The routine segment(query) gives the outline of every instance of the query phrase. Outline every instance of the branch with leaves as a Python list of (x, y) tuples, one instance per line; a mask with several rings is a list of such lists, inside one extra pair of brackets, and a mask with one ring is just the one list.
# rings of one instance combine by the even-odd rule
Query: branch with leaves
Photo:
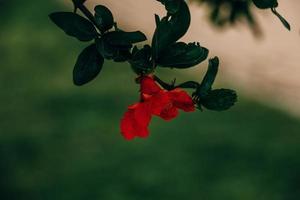
[(253, 2), (257, 8), (262, 9), (271, 9), (272, 13), (276, 16), (278, 17), (278, 18), (286, 28), (286, 29), (291, 30), (290, 24), (288, 22), (283, 16), (278, 13), (276, 9), (278, 6), (278, 1), (276, 0), (253, 0)]
[(278, 6), (278, 0), (191, 0), (202, 4), (208, 5), (209, 18), (212, 23), (213, 24), (218, 27), (223, 27), (227, 25), (233, 25), (242, 20), (246, 21), (250, 27), (256, 35), (261, 35), (261, 29), (259, 25), (256, 20), (254, 13), (255, 8), (261, 9), (265, 10), (270, 9), (278, 18), (289, 31), (291, 28), (287, 20), (275, 10)]
[[(50, 19), (68, 35), (74, 37), (83, 42), (91, 42), (91, 44), (82, 51), (78, 57), (73, 72), (73, 79), (75, 85), (81, 86), (95, 79), (101, 71), (105, 60), (112, 60), (116, 62), (128, 62), (133, 70), (138, 76), (137, 81), (140, 85), (140, 101), (130, 106), (121, 121), (121, 132), (126, 139), (132, 139), (135, 137), (147, 137), (149, 134), (148, 125), (153, 115), (158, 116), (166, 120), (170, 120), (174, 118), (178, 115), (178, 110), (189, 112), (194, 111), (196, 107), (201, 110), (205, 108), (210, 110), (221, 111), (229, 109), (238, 100), (235, 91), (227, 89), (213, 89), (212, 86), (214, 82), (218, 71), (219, 61), (217, 57), (210, 59), (207, 72), (201, 82), (192, 81), (176, 84), (174, 80), (172, 83), (167, 83), (159, 78), (155, 71), (157, 67), (184, 69), (198, 65), (207, 59), (209, 52), (207, 48), (201, 46), (199, 42), (187, 43), (177, 41), (186, 34), (190, 25), (191, 17), (188, 5), (184, 0), (157, 0), (165, 6), (166, 11), (166, 15), (161, 18), (155, 14), (156, 27), (151, 44), (139, 48), (136, 44), (147, 40), (146, 36), (140, 31), (125, 32), (118, 27), (110, 10), (106, 7), (102, 5), (97, 5), (94, 9), (94, 15), (89, 11), (84, 4), (86, 0), (72, 0), (74, 7), (74, 12), (57, 12), (50, 14)], [(190, 95), (182, 89), (188, 89), (192, 90), (192, 95)], [(85, 17), (78, 14), (79, 9)]]

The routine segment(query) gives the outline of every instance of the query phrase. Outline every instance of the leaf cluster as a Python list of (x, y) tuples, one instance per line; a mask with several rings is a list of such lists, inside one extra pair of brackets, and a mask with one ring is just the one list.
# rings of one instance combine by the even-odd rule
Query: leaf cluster
[(202, 109), (202, 106), (210, 110), (221, 111), (226, 110), (233, 106), (236, 102), (237, 100), (237, 96), (235, 91), (230, 89), (213, 89), (212, 86), (215, 80), (218, 70), (219, 65), (219, 61), (218, 56), (214, 58), (210, 59), (207, 71), (201, 83), (201, 84), (198, 85), (196, 90), (193, 94), (193, 98), (194, 100), (197, 104), (199, 109)]
[[(131, 51), (133, 44), (147, 40), (146, 36), (141, 31), (127, 32), (123, 31), (116, 26), (112, 12), (106, 7), (102, 5), (99, 5), (94, 8), (95, 14), (93, 15), (89, 12), (83, 4), (84, 0), (73, 0), (75, 9), (75, 12), (55, 12), (49, 15), (50, 19), (69, 36), (77, 38), (79, 41), (88, 42), (93, 42), (81, 52), (77, 59), (73, 72), (73, 78), (74, 84), (79, 86), (87, 83), (94, 79), (100, 73), (105, 59), (109, 60), (113, 60), (117, 62), (124, 62), (132, 58)], [(76, 13), (77, 9), (79, 9), (88, 16), (88, 19)]]
[[(157, 0), (166, 8), (166, 15), (162, 17), (155, 15), (156, 27), (151, 42), (151, 46), (146, 44), (141, 47), (134, 45), (137, 43), (143, 42), (147, 40), (145, 34), (140, 31), (127, 32), (120, 29), (115, 21), (112, 12), (106, 7), (102, 5), (97, 5), (94, 9), (94, 15), (84, 6), (85, 0), (72, 0), (74, 4), (74, 12), (55, 12), (49, 15), (50, 19), (69, 36), (76, 38), (81, 42), (91, 42), (78, 56), (73, 72), (73, 76), (74, 84), (80, 86), (85, 84), (96, 78), (100, 73), (105, 60), (112, 60), (116, 62), (123, 62), (127, 61), (131, 66), (132, 70), (138, 75), (142, 75), (153, 74), (157, 67), (184, 69), (196, 66), (207, 59), (209, 52), (207, 48), (201, 46), (199, 42), (194, 42), (186, 43), (179, 40), (185, 35), (189, 28), (191, 20), (191, 16), (189, 8), (187, 4), (184, 0)], [(193, 95), (193, 99), (200, 109), (203, 107), (212, 110), (220, 111), (229, 109), (235, 102), (237, 98), (234, 91), (226, 89), (221, 89), (213, 90), (212, 86), (218, 71), (219, 59), (216, 57), (209, 60), (209, 65), (208, 70), (201, 84), (190, 80), (175, 87), (175, 82), (171, 85), (161, 80), (156, 76), (156, 81), (168, 91), (177, 87), (194, 89)], [(79, 9), (85, 17), (78, 14)]]
[[(213, 84), (215, 81), (218, 72), (219, 64), (219, 57), (215, 57), (209, 60), (208, 68), (205, 75), (200, 83), (195, 81), (189, 81), (179, 84), (176, 87), (174, 84), (170, 85), (159, 80), (158, 81), (163, 85), (170, 90), (177, 88), (191, 88), (195, 90), (192, 95), (194, 101), (197, 105), (199, 110), (203, 110), (203, 107), (209, 110), (220, 111), (228, 110), (230, 108), (237, 102), (237, 95), (235, 91), (230, 89), (213, 89)], [(155, 78), (158, 79), (158, 77)]]

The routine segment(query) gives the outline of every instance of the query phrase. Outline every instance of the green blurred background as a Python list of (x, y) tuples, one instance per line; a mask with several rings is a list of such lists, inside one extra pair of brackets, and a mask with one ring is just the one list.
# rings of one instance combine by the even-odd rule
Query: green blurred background
[[(133, 83), (134, 75), (127, 64), (106, 63), (100, 76), (90, 84), (80, 88), (73, 85), (71, 74), (77, 55), (86, 44), (82, 44), (71, 38), (67, 37), (50, 22), (47, 15), (54, 11), (66, 9), (57, 1), (42, 1), (38, 0), (22, 1), (0, 1), (1, 26), (0, 31), (0, 158), (0, 200), (71, 200), (92, 199), (115, 200), (165, 200), (200, 199), (245, 200), (261, 199), (280, 200), (300, 200), (300, 121), (286, 114), (259, 104), (247, 98), (240, 97), (238, 104), (228, 112), (197, 112), (190, 114), (183, 113), (176, 119), (168, 123), (156, 118), (151, 122), (151, 136), (146, 139), (138, 139), (129, 142), (124, 140), (119, 132), (119, 122), (127, 106), (138, 99), (138, 86)], [(178, 72), (161, 71), (164, 78), (178, 77)]]

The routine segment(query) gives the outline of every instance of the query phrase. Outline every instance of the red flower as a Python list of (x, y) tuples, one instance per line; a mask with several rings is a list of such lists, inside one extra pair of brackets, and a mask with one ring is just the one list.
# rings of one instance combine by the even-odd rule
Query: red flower
[(191, 97), (184, 91), (178, 88), (168, 91), (161, 89), (155, 82), (151, 76), (144, 76), (140, 78), (140, 86), (141, 98), (140, 102), (133, 105), (129, 106), (127, 111), (124, 115), (121, 121), (121, 132), (125, 139), (130, 140), (136, 137), (146, 137), (149, 135), (148, 126), (150, 122), (152, 115), (158, 116), (166, 120), (170, 120), (174, 118), (178, 115), (178, 109), (181, 109), (186, 112), (191, 112), (195, 110), (194, 104)]

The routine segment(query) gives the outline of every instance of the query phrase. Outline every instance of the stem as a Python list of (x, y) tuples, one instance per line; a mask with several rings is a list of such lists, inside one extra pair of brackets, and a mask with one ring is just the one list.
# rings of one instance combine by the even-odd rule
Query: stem
[(100, 27), (97, 24), (95, 20), (93, 15), (84, 4), (86, 0), (72, 0), (73, 3), (75, 7), (75, 11), (78, 8), (95, 26), (101, 31)]
[(155, 81), (160, 84), (160, 86), (164, 88), (166, 90), (172, 90), (176, 88), (180, 88), (193, 89), (198, 89), (200, 86), (201, 85), (197, 82), (193, 81), (189, 81), (179, 84), (176, 86), (175, 85), (175, 81), (171, 84), (165, 82), (155, 75), (153, 76)]
[(271, 12), (272, 10), (273, 14), (275, 14), (286, 28), (290, 31), (291, 29), (290, 25), (286, 19), (278, 13), (276, 9), (274, 8), (276, 7), (272, 8), (271, 7)]
[(174, 89), (175, 87), (174, 86), (174, 82), (173, 84), (169, 84), (160, 79), (158, 76), (154, 75), (153, 77), (156, 82), (159, 83), (160, 86), (164, 88), (164, 89), (169, 91), (170, 90)]
[(183, 83), (182, 83), (176, 86), (175, 88), (183, 88), (192, 89), (196, 89), (200, 87), (200, 84), (198, 82), (192, 81), (188, 81)]

